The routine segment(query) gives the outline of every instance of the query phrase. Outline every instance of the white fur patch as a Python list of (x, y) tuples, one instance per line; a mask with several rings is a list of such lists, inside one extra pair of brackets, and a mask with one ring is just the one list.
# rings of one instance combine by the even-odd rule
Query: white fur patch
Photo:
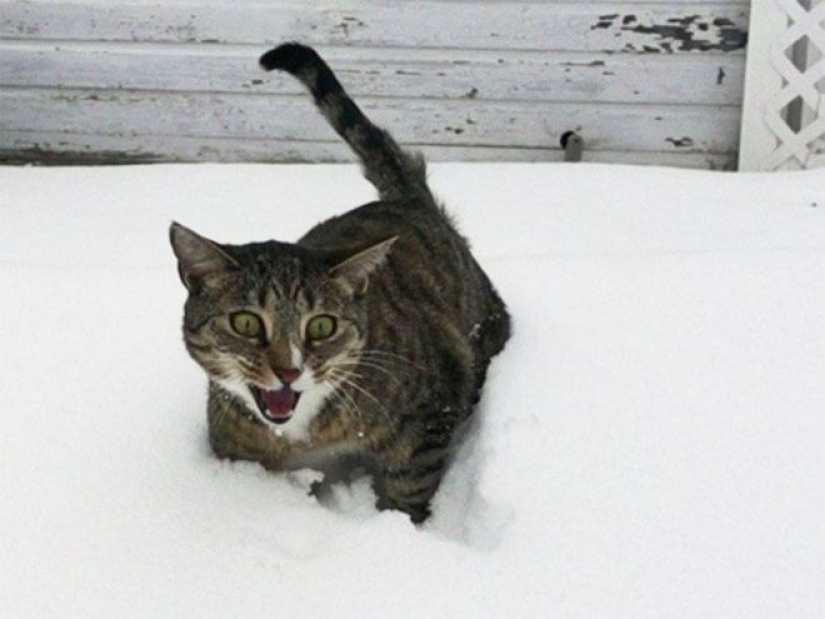
[(220, 386), (243, 401), (247, 408), (258, 416), (262, 418), (254, 398), (246, 383), (238, 378), (234, 377), (232, 378), (219, 378), (215, 380)]
[[(272, 431), (279, 436), (285, 437), (291, 442), (310, 443), (309, 428), (312, 421), (320, 412), (328, 397), (333, 393), (334, 389), (330, 384), (316, 381), (311, 370), (303, 366), (303, 354), (299, 348), (290, 344), (292, 367), (303, 368), (301, 374), (290, 386), (295, 391), (301, 393), (296, 409), (289, 420), (282, 424), (274, 424), (263, 415), (247, 383), (241, 378), (237, 376), (215, 379), (220, 386), (241, 400), (248, 410), (260, 419)], [(285, 385), (275, 378), (272, 384), (265, 387), (277, 391)]]
[[(291, 442), (309, 442), (309, 426), (311, 422), (320, 412), (325, 402), (333, 391), (332, 387), (326, 383), (316, 383), (308, 374), (307, 370), (293, 385), (296, 389), (302, 391), (297, 408), (288, 422), (277, 427), (279, 434), (283, 435)], [(303, 389), (300, 383), (304, 382), (305, 378), (313, 383), (309, 388)]]
[[(314, 380), (311, 372), (305, 368), (299, 378), (292, 383), (291, 387), (301, 394), (297, 407), (288, 422), (281, 424), (275, 424), (268, 420), (261, 412), (248, 386), (243, 380), (236, 378), (229, 378), (215, 379), (219, 385), (240, 399), (251, 412), (264, 422), (267, 427), (279, 436), (285, 437), (291, 442), (309, 442), (309, 426), (312, 421), (320, 412), (325, 402), (334, 390), (332, 386), (325, 383), (319, 383)], [(270, 389), (280, 389), (283, 385), (278, 381), (277, 385), (272, 385)]]
[(294, 345), (295, 344), (290, 344), (291, 357), (292, 367), (301, 368), (303, 364), (303, 356), (299, 348)]

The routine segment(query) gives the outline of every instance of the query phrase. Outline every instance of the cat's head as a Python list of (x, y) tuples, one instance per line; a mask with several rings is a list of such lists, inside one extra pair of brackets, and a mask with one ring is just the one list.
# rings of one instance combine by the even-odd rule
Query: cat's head
[(171, 244), (178, 260), (179, 274), (189, 293), (185, 304), (183, 332), (187, 350), (217, 384), (240, 399), (265, 423), (283, 430), (289, 437), (304, 438), (309, 423), (325, 402), (354, 369), (365, 341), (367, 325), (364, 298), (375, 270), (384, 262), (395, 237), (367, 247), (345, 252), (315, 252), (290, 243), (268, 242), (234, 246), (215, 243), (174, 222), (170, 229)]

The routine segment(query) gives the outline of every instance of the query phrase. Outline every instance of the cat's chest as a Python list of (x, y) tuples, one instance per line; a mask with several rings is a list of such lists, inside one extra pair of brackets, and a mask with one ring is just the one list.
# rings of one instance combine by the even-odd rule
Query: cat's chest
[(307, 468), (323, 471), (342, 459), (355, 454), (359, 454), (364, 452), (363, 444), (356, 441), (341, 441), (332, 443), (309, 443), (293, 444), (284, 463), (284, 468), (292, 470)]
[(276, 432), (289, 445), (286, 468), (322, 468), (323, 463), (345, 456), (365, 451), (368, 447), (369, 439), (365, 430), (346, 411), (335, 406), (331, 406), (308, 424), (307, 428), (300, 433)]

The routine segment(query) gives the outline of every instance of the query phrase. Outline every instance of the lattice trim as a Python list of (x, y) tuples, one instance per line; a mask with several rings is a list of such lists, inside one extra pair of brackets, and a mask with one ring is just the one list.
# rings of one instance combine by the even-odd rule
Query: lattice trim
[[(816, 83), (825, 77), (825, 32), (821, 25), (825, 18), (825, 4), (819, 4), (807, 11), (797, 0), (773, 0), (788, 17), (791, 25), (771, 44), (770, 55), (771, 65), (781, 76), (785, 83), (781, 90), (768, 101), (765, 120), (767, 127), (777, 136), (778, 146), (762, 164), (763, 169), (776, 169), (784, 167), (806, 168), (812, 152), (811, 143), (825, 135), (825, 103)], [(798, 67), (787, 57), (787, 51), (807, 37), (808, 45), (813, 44), (821, 53), (821, 57), (809, 66)], [(798, 133), (793, 130), (784, 116), (784, 110), (799, 97), (813, 113), (813, 117)]]

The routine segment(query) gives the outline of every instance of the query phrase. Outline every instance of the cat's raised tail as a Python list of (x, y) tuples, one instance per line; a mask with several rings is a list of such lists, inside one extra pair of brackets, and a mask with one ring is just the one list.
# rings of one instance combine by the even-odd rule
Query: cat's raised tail
[(333, 128), (347, 143), (360, 159), (364, 168), (365, 177), (376, 187), (382, 200), (401, 201), (427, 207), (436, 207), (435, 202), (426, 182), (426, 168), (423, 158), (417, 153), (407, 152), (398, 145), (389, 133), (373, 124), (364, 114), (346, 92), (330, 68), (313, 48), (294, 42), (279, 45), (259, 58), (261, 66), (268, 71), (279, 69), (290, 73), (308, 88), (317, 106)]

